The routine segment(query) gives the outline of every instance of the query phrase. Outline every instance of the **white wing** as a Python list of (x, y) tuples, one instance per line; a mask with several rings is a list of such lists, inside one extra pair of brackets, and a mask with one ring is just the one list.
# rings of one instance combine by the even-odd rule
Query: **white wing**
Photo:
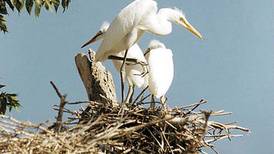
[(169, 88), (172, 82), (174, 74), (174, 67), (172, 55), (172, 51), (169, 49), (162, 48), (159, 48), (151, 50), (148, 56), (149, 70), (149, 88), (152, 94), (158, 98), (165, 95)]
[[(144, 67), (139, 64), (135, 64), (137, 65), (130, 65), (126, 66), (126, 73), (129, 80), (131, 80), (132, 83), (139, 88), (144, 87), (148, 86), (147, 85), (146, 79), (142, 74), (145, 70), (142, 68)], [(128, 57), (131, 58), (137, 59), (142, 62), (147, 63), (147, 62), (142, 51), (138, 45), (136, 44), (132, 46), (128, 52)]]
[[(115, 19), (114, 19), (109, 28), (105, 34), (104, 39), (100, 46), (96, 55), (96, 59), (97, 61), (101, 61), (105, 60), (107, 52), (111, 51), (114, 48), (118, 48), (114, 46), (121, 45), (122, 42), (123, 44), (123, 39), (125, 39), (125, 37), (131, 33), (134, 28), (137, 28), (137, 26), (143, 18), (151, 12), (156, 11), (157, 11), (157, 3), (153, 0), (135, 0), (126, 7), (123, 9), (121, 11)], [(121, 50), (126, 50), (127, 46), (126, 48)], [(116, 52), (120, 52), (118, 51), (113, 51)]]

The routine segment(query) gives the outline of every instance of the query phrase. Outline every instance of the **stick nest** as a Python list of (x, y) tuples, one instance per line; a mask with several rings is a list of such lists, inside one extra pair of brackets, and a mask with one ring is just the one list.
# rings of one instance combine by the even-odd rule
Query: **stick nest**
[(50, 127), (44, 124), (36, 125), (29, 122), (22, 122), (6, 116), (0, 116), (0, 152), (3, 153), (97, 153), (101, 152), (106, 153), (178, 153), (193, 154), (203, 152), (204, 147), (214, 150), (213, 144), (218, 141), (224, 139), (230, 139), (237, 136), (236, 132), (248, 132), (248, 129), (237, 126), (233, 123), (223, 124), (219, 122), (212, 121), (208, 118), (216, 116), (224, 116), (230, 114), (223, 111), (196, 111), (200, 105), (206, 103), (205, 99), (199, 102), (185, 107), (165, 110), (159, 108), (153, 109), (147, 108), (142, 105), (138, 105), (123, 107), (120, 105), (114, 105), (110, 102), (101, 103), (95, 102), (88, 102), (89, 104), (85, 110), (74, 112), (65, 109), (70, 115), (66, 122), (62, 123), (62, 127), (61, 131), (54, 130), (54, 124)]

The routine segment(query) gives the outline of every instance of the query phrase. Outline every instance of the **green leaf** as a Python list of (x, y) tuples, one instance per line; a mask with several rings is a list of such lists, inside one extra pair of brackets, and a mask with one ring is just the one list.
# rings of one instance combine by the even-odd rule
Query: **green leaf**
[(21, 11), (24, 5), (24, 0), (13, 0), (13, 2), (12, 0), (13, 4), (19, 13)]
[(9, 6), (14, 12), (14, 7), (11, 1), (12, 0), (4, 0)]
[(70, 0), (62, 0), (63, 13), (68, 7), (70, 2)]
[(17, 96), (18, 95), (13, 93), (11, 94), (6, 94), (13, 99), (15, 99)]
[(52, 5), (51, 0), (44, 0), (44, 5), (47, 11), (48, 10), (51, 8), (51, 3)]
[(4, 87), (5, 87), (5, 85), (1, 85), (0, 83), (0, 89)]
[(52, 2), (54, 6), (56, 12), (57, 12), (60, 4), (60, 0), (52, 0)]
[(6, 7), (6, 4), (4, 0), (0, 0), (0, 14), (4, 14), (4, 15), (8, 14)]
[(39, 16), (43, 7), (47, 10), (54, 9), (56, 13), (57, 12), (60, 6), (61, 7), (62, 5), (63, 11), (67, 10), (71, 1), (72, 0), (0, 0), (0, 31), (7, 32), (7, 24), (5, 18), (8, 13), (7, 4), (13, 11), (15, 7), (16, 9), (19, 13), (20, 13), (24, 7), (25, 7), (29, 15), (31, 15), (34, 6), (34, 12), (35, 16)]
[(4, 32), (4, 33), (7, 32), (8, 32), (6, 24), (6, 19), (5, 21), (4, 16), (0, 15), (0, 30)]
[(0, 114), (5, 114), (6, 112), (7, 105), (8, 101), (7, 103), (6, 93), (1, 93), (0, 96)]
[(0, 95), (0, 114), (5, 114), (8, 107), (9, 112), (10, 111), (13, 109), (16, 109), (21, 106), (17, 98), (17, 94), (12, 93), (8, 93), (2, 92)]
[(25, 5), (26, 9), (29, 14), (30, 16), (31, 14), (32, 8), (34, 3), (33, 0), (26, 0)]
[(35, 16), (39, 16), (40, 14), (43, 3), (43, 1), (41, 0), (35, 0)]

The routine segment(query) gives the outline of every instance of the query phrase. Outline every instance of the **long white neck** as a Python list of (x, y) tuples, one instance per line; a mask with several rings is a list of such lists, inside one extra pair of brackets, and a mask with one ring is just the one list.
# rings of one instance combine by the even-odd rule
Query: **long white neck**
[(169, 9), (160, 9), (158, 13), (157, 14), (155, 13), (148, 16), (143, 22), (141, 26), (141, 27), (145, 27), (143, 29), (157, 35), (167, 35), (171, 33), (172, 31), (172, 23), (170, 22), (171, 20), (171, 13), (167, 10)]

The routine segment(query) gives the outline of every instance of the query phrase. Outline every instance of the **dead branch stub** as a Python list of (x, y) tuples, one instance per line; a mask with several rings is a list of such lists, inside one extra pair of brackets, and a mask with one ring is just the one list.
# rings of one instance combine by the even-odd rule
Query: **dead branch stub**
[(111, 100), (113, 102), (117, 102), (115, 88), (113, 80), (111, 73), (107, 71), (103, 65), (99, 62), (94, 62), (95, 54), (95, 52), (90, 49), (88, 55), (89, 53), (89, 57), (83, 53), (79, 53), (75, 56), (75, 60), (78, 71), (86, 90), (88, 97), (90, 101), (103, 102), (109, 101)]

